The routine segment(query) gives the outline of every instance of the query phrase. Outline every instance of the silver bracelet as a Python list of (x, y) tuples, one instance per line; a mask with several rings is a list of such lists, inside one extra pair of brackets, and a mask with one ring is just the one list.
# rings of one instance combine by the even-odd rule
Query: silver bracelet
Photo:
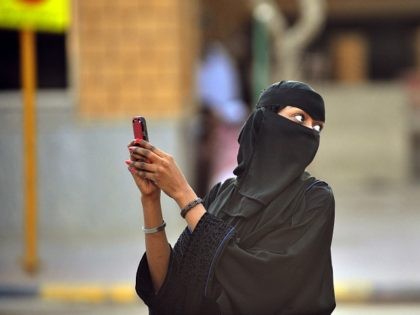
[(150, 228), (144, 228), (146, 227), (142, 226), (142, 229), (145, 234), (151, 234), (156, 233), (165, 229), (166, 225), (166, 223), (164, 220), (163, 223), (160, 225), (156, 227)]
[(203, 203), (203, 200), (200, 198), (196, 198), (185, 206), (185, 207), (181, 209), (181, 213), (182, 218), (185, 218), (186, 214), (192, 209), (196, 206), (201, 203)]

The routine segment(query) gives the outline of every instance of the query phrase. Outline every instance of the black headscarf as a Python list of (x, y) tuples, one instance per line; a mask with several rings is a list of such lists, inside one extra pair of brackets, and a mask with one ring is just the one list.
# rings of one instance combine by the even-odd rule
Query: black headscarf
[(307, 112), (313, 119), (325, 122), (325, 111), (324, 102), (321, 96), (311, 87), (305, 83), (297, 81), (282, 81), (273, 84), (262, 92), (257, 103), (257, 107), (267, 107), (277, 112), (280, 109), (288, 105), (298, 107)]

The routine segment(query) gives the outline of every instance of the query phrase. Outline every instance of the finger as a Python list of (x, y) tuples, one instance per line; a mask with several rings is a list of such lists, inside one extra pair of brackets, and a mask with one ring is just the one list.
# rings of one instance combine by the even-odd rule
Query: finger
[(130, 155), (130, 159), (134, 161), (135, 160), (137, 160), (141, 157), (137, 157), (133, 155), (131, 149), (130, 151), (130, 147), (137, 146), (138, 146), (138, 145), (135, 139), (131, 141), (127, 146), (128, 150), (129, 148)]
[(138, 146), (138, 141), (135, 140), (137, 139), (133, 139), (127, 146), (128, 148), (132, 146)]
[(142, 147), (138, 147), (133, 146), (129, 147), (129, 149), (130, 153), (137, 159), (144, 158), (150, 161), (155, 163), (155, 162), (159, 161), (160, 157), (150, 150)]
[(151, 173), (155, 173), (156, 171), (156, 166), (149, 163), (147, 163), (144, 161), (137, 161), (135, 162), (131, 162), (131, 166), (135, 168), (136, 170), (141, 171), (145, 171)]
[(136, 181), (140, 180), (141, 181), (148, 181), (154, 184), (155, 186), (155, 184), (152, 180), (148, 180), (146, 177), (146, 173), (143, 173), (141, 170), (140, 172), (135, 169), (134, 167), (130, 166), (128, 166), (128, 170)]
[(143, 156), (134, 152), (130, 152), (130, 157), (132, 161), (144, 161), (151, 162)]
[(131, 174), (133, 177), (137, 177), (137, 175), (138, 177), (137, 172), (133, 167), (129, 166), (128, 165), (128, 170)]
[(134, 161), (139, 161), (143, 162), (146, 161), (151, 162), (140, 155), (132, 153), (130, 153), (130, 160), (136, 162)]
[(144, 179), (150, 180), (151, 182), (155, 183), (155, 177), (153, 173), (141, 170), (139, 170), (135, 172), (136, 175)]
[(154, 146), (149, 142), (148, 142), (145, 140), (139, 140), (141, 141), (137, 142), (140, 146), (148, 150), (149, 150), (155, 154), (160, 157), (167, 157), (168, 155), (163, 151)]
[(132, 161), (130, 160), (125, 160), (125, 164), (126, 164), (129, 171), (132, 175), (136, 175), (137, 171), (133, 165), (132, 167)]
[(156, 162), (159, 158), (158, 156), (154, 154), (150, 151), (146, 149), (135, 146), (136, 147), (129, 147), (130, 155), (132, 158), (132, 160), (145, 161), (152, 161), (152, 160)]

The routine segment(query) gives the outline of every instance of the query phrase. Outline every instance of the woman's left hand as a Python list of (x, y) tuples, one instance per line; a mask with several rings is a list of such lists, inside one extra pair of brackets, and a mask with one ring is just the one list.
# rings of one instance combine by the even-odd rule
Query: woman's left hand
[(172, 156), (155, 147), (144, 139), (137, 142), (139, 146), (133, 146), (129, 147), (132, 158), (131, 166), (140, 177), (150, 180), (161, 189), (170, 197), (178, 201), (182, 198), (183, 195), (191, 190), (191, 188)]

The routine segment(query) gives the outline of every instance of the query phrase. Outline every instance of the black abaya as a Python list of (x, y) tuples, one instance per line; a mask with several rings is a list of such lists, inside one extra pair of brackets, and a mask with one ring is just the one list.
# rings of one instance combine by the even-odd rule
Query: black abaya
[[(139, 295), (149, 306), (152, 314), (193, 314), (202, 315), (229, 314), (234, 315), (303, 314), (331, 314), (335, 306), (330, 248), (334, 221), (334, 199), (328, 184), (308, 178), (302, 195), (298, 202), (291, 201), (287, 208), (292, 207), (297, 210), (271, 218), (262, 212), (247, 218), (230, 216), (225, 213), (219, 213), (223, 220), (211, 214), (205, 214), (193, 234), (186, 229), (171, 254), (171, 262), (166, 281), (157, 295), (153, 294), (153, 287), (148, 270), (147, 257), (143, 257), (138, 270), (136, 288)], [(229, 180), (223, 185), (216, 185), (208, 196), (205, 205), (211, 209), (215, 202), (223, 202), (223, 194), (227, 197), (235, 187), (235, 180)], [(275, 201), (268, 209), (276, 213)], [(236, 225), (233, 229), (226, 221)]]
[[(226, 314), (233, 315), (330, 314), (335, 308), (332, 267), (330, 250), (334, 223), (334, 198), (331, 189), (326, 183), (309, 176), (305, 169), (315, 156), (319, 143), (319, 134), (315, 131), (291, 121), (266, 108), (256, 108), (243, 127), (239, 139), (238, 167), (234, 171), (236, 177), (214, 187), (206, 197), (204, 204), (207, 212), (198, 223), (193, 233), (186, 228), (172, 250), (170, 264), (165, 282), (157, 294), (153, 292), (146, 255), (138, 267), (136, 287), (137, 292), (149, 307), (150, 313), (155, 315), (178, 314), (187, 315)], [(276, 93), (280, 85), (274, 87)]]

